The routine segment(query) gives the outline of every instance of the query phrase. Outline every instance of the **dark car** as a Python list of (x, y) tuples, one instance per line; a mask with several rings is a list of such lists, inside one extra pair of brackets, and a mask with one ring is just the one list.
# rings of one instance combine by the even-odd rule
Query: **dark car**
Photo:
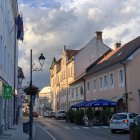
[(138, 115), (134, 118), (133, 122), (135, 125), (140, 126), (140, 115)]
[(33, 117), (38, 117), (38, 113), (37, 112), (33, 112)]

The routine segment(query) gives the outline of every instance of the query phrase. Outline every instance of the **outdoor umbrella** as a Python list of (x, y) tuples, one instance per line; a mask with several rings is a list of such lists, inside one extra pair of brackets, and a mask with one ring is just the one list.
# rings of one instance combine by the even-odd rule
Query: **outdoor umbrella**
[[(78, 108), (83, 106), (87, 101), (83, 101), (78, 103), (77, 103), (71, 106), (71, 108)], [(81, 106), (80, 107), (80, 105), (81, 105)]]
[(98, 100), (94, 100), (86, 104), (85, 107), (101, 107), (108, 106), (112, 107), (117, 105), (117, 103), (109, 100), (101, 99), (96, 99)]

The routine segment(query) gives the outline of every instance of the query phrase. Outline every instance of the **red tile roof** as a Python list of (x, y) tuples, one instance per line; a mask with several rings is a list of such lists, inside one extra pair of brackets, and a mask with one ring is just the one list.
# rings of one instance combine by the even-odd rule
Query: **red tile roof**
[(121, 62), (125, 60), (131, 55), (138, 49), (140, 48), (140, 36), (122, 46), (121, 47), (116, 49), (117, 50), (114, 50), (107, 55), (100, 61), (99, 60), (98, 64), (89, 69), (88, 68), (87, 75), (88, 75), (99, 71), (114, 64)]

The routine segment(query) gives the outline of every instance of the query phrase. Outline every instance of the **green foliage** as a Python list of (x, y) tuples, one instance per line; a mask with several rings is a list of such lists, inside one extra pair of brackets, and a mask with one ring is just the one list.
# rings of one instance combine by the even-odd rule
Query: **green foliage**
[(68, 118), (71, 123), (74, 123), (75, 117), (75, 111), (71, 109), (67, 112), (67, 114)]
[(103, 113), (102, 111), (101, 116), (103, 124), (108, 125), (109, 122), (107, 121), (110, 120), (111, 114), (111, 109), (107, 107), (105, 109), (104, 107)]
[(82, 125), (83, 123), (84, 110), (76, 110), (75, 117), (75, 123), (79, 125)]
[(31, 88), (30, 84), (29, 86), (24, 87), (24, 89), (23, 89), (27, 96), (28, 95), (33, 94), (34, 95), (38, 95), (39, 91), (40, 91), (39, 88), (34, 85), (33, 84)]
[(86, 111), (87, 116), (89, 120), (93, 120), (94, 113), (93, 112), (92, 108), (88, 108)]
[(135, 130), (136, 128), (136, 124), (132, 122), (131, 124), (130, 122), (130, 130)]
[(134, 122), (130, 124), (130, 134), (131, 136), (129, 137), (133, 137), (130, 139), (135, 140), (139, 140), (140, 136), (140, 124), (136, 125)]

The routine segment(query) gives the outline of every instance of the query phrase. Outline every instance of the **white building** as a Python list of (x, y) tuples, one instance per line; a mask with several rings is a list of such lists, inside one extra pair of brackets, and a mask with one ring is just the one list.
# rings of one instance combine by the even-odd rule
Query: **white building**
[(36, 96), (35, 102), (34, 111), (36, 111), (40, 113), (40, 115), (45, 111), (49, 111), (53, 110), (53, 98), (54, 98), (51, 91), (51, 89), (48, 85), (48, 87), (44, 87), (39, 93), (37, 98)]
[(17, 95), (17, 85), (18, 63), (17, 59), (18, 53), (17, 54), (18, 47), (17, 45), (16, 34), (15, 17), (17, 17), (18, 11), (18, 7), (17, 0), (0, 0), (0, 113), (0, 132), (1, 134), (3, 130), (5, 130), (12, 125), (13, 121), (15, 121), (16, 113), (17, 112), (13, 110), (16, 108), (16, 104), (14, 102), (14, 98), (16, 102), (16, 98), (12, 95), (12, 99), (7, 100), (3, 98), (4, 90), (4, 85), (12, 86), (12, 91), (16, 93)]

